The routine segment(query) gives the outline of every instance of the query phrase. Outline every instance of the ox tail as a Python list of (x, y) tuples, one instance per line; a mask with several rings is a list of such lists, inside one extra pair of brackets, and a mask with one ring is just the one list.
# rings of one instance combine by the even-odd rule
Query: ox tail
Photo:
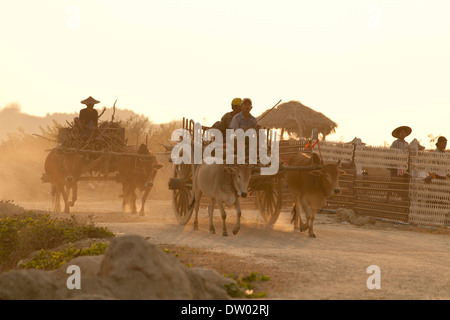
[(294, 224), (295, 222), (296, 216), (297, 218), (297, 212), (296, 205), (294, 202), (294, 204), (291, 211), (291, 224)]
[(195, 201), (195, 194), (194, 194), (190, 203), (188, 207), (188, 211), (190, 212), (194, 207)]

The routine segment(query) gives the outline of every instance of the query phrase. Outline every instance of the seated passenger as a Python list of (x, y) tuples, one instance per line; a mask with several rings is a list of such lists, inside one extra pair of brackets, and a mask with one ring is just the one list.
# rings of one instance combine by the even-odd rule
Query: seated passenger
[(231, 122), (234, 116), (240, 112), (241, 112), (241, 105), (242, 99), (240, 98), (236, 98), (234, 99), (233, 99), (231, 104), (232, 110), (231, 112), (228, 112), (222, 116), (221, 120), (216, 122), (216, 123), (211, 127), (220, 130), (222, 133), (224, 137), (225, 135), (226, 129), (229, 129), (230, 127)]
[(257, 119), (253, 116), (250, 113), (250, 112), (252, 108), (252, 103), (251, 99), (247, 98), (243, 99), (241, 106), (242, 110), (242, 111), (234, 116), (230, 124), (230, 128), (235, 130), (240, 128), (246, 131), (251, 128), (255, 129), (256, 131), (257, 127)]

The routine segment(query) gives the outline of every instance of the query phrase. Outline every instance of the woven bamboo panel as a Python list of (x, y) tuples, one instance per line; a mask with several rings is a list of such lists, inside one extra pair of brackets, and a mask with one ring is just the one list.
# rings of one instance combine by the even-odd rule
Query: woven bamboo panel
[(363, 167), (378, 168), (386, 168), (399, 169), (408, 170), (408, 162), (409, 154), (408, 150), (402, 150), (377, 147), (361, 146), (357, 146), (355, 150), (354, 160), (356, 165)]
[(346, 175), (339, 176), (339, 186), (341, 190), (341, 194), (331, 195), (327, 200), (327, 208), (332, 209), (340, 208), (344, 208), (353, 209), (354, 205), (354, 191), (353, 186), (355, 178), (355, 171), (352, 169), (345, 169)]
[[(320, 155), (325, 163), (329, 163), (336, 162), (340, 160), (342, 164), (350, 164), (353, 158), (354, 146), (350, 144), (346, 144), (337, 142), (320, 141), (314, 147), (313, 152), (314, 152)], [(305, 148), (309, 141), (303, 139), (298, 141), (292, 140), (284, 140), (280, 141), (279, 148), (280, 158), (284, 160), (288, 159), (291, 156), (299, 152), (311, 152), (310, 148)]]
[(433, 205), (421, 203), (416, 203), (418, 204), (411, 205), (409, 216), (409, 223), (412, 224), (424, 225), (445, 227), (450, 226), (449, 221), (449, 208), (444, 209), (440, 209)]
[(418, 151), (416, 155), (411, 154), (411, 169), (415, 169), (415, 170), (427, 172), (440, 173), (444, 175), (450, 174), (450, 154), (448, 153), (430, 152)]
[(294, 140), (281, 140), (279, 143), (279, 151), (280, 159), (286, 161), (294, 154), (298, 153), (299, 152), (310, 152), (304, 148), (307, 143), (307, 141), (303, 139), (302, 139), (298, 141)]
[(315, 148), (315, 152), (319, 153), (319, 150), (323, 160), (326, 163), (336, 162), (340, 160), (344, 164), (348, 164), (352, 162), (353, 156), (354, 146), (351, 144), (347, 144), (334, 142), (321, 141), (319, 144), (320, 149), (317, 148), (317, 145)]
[(431, 183), (426, 183), (421, 179), (412, 179), (410, 185), (410, 198), (411, 200), (409, 218), (409, 222), (413, 224), (440, 226), (450, 226), (450, 180), (432, 180)]
[(409, 202), (409, 196), (408, 179), (404, 178), (396, 178), (384, 176), (365, 176), (355, 179), (354, 186), (354, 209), (357, 214), (404, 222), (408, 222)]

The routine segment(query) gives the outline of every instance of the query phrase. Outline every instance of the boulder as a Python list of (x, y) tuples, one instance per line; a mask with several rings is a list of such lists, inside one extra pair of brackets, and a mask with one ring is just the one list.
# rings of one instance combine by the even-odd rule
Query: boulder
[[(142, 237), (130, 235), (118, 237), (112, 240), (104, 255), (100, 256), (84, 256), (75, 258), (57, 270), (47, 271), (30, 269), (26, 270), (17, 270), (0, 274), (0, 300), (23, 299), (57, 300), (62, 299), (118, 299), (127, 300), (132, 299), (197, 300), (230, 299), (224, 286), (235, 281), (224, 277), (213, 270), (198, 268), (188, 268), (181, 264), (177, 259), (150, 243)], [(66, 273), (69, 265), (77, 265), (80, 269), (81, 289), (68, 289), (66, 283), (71, 274)]]

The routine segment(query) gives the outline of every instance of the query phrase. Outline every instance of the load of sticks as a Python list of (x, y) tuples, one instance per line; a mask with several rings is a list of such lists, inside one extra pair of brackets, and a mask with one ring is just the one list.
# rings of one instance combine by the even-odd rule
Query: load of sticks
[(59, 130), (58, 141), (63, 148), (72, 148), (80, 150), (103, 151), (124, 152), (126, 149), (127, 142), (125, 138), (125, 129), (121, 127), (121, 121), (103, 121), (98, 123), (98, 127), (92, 130), (83, 132), (76, 126), (72, 123), (67, 122), (69, 127), (60, 128)]
[[(121, 121), (114, 120), (116, 100), (113, 106), (113, 113), (110, 121), (99, 121), (97, 128), (93, 128), (92, 130), (81, 130), (76, 126), (74, 122), (67, 122), (68, 126), (59, 129), (58, 140), (60, 147), (89, 151), (98, 151), (121, 152), (126, 151), (127, 142), (125, 138), (125, 129), (121, 125)], [(100, 118), (105, 111), (105, 108), (98, 117)]]

